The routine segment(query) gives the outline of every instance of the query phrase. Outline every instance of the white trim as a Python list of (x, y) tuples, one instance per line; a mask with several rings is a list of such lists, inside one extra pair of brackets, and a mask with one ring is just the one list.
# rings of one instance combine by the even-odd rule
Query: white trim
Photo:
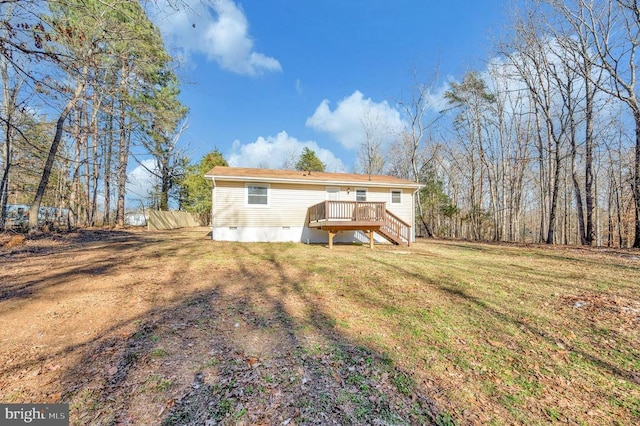
[(412, 242), (416, 242), (416, 195), (420, 189), (421, 188), (416, 188), (411, 197), (411, 206), (412, 204), (411, 215), (412, 216), (411, 223), (412, 227), (411, 228), (411, 238)]
[(212, 179), (213, 183), (212, 192), (212, 199), (211, 216), (212, 238), (213, 240), (213, 236), (215, 229), (216, 221), (215, 223), (216, 217), (216, 202), (217, 200), (216, 195), (216, 191), (217, 187), (216, 184), (215, 179)]
[[(398, 189), (390, 189), (390, 199), (389, 204), (392, 205), (402, 205), (403, 193), (403, 191)], [(398, 202), (394, 202), (393, 199), (393, 194), (394, 192), (398, 192), (400, 195), (400, 201)]]
[[(270, 184), (266, 183), (255, 183), (245, 183), (244, 200), (245, 207), (252, 208), (270, 208), (271, 194)], [(266, 187), (267, 191), (267, 204), (249, 204), (249, 196), (248, 189), (250, 186), (257, 187)]]

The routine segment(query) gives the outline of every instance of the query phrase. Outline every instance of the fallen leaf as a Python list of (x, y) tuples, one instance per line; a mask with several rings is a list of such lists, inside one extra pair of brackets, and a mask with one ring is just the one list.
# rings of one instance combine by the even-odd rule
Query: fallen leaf
[(61, 400), (62, 394), (60, 391), (49, 396), (48, 401), (50, 403), (56, 403)]

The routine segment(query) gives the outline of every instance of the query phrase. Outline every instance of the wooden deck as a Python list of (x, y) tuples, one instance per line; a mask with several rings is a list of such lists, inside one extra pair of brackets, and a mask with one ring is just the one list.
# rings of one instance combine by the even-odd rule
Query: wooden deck
[(329, 235), (329, 247), (333, 249), (333, 238), (338, 232), (358, 230), (369, 233), (370, 248), (373, 248), (374, 241), (373, 236), (374, 232), (378, 233), (394, 244), (410, 245), (410, 231), (411, 227), (396, 216), (386, 210), (386, 203), (380, 202), (334, 201), (328, 200), (309, 207), (308, 212), (308, 227), (326, 230)]

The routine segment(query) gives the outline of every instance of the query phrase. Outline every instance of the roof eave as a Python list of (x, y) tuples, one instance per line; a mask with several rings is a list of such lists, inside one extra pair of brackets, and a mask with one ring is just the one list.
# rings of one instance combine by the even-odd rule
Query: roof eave
[(210, 175), (209, 174), (205, 174), (205, 178), (213, 179), (217, 181), (248, 182), (290, 183), (302, 184), (325, 185), (346, 185), (353, 186), (382, 187), (407, 188), (413, 188), (418, 189), (425, 186), (425, 185), (417, 183), (405, 183), (362, 181), (336, 180), (317, 180), (278, 178), (267, 177), (245, 176)]

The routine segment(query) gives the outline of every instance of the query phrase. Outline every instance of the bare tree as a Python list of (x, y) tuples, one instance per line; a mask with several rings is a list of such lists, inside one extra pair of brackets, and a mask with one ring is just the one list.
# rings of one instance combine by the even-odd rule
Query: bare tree
[[(398, 102), (404, 117), (409, 123), (405, 132), (401, 137), (401, 145), (396, 147), (405, 149), (402, 155), (409, 164), (401, 165), (397, 158), (393, 167), (397, 170), (410, 170), (410, 180), (420, 183), (424, 177), (427, 170), (436, 156), (438, 145), (427, 146), (427, 134), (434, 124), (436, 120), (429, 120), (429, 112), (434, 107), (432, 92), (433, 86), (437, 80), (436, 72), (430, 83), (421, 81), (416, 70), (412, 69), (413, 85), (406, 100)], [(417, 203), (418, 215), (428, 237), (434, 237), (433, 232), (426, 219), (421, 200), (421, 193), (417, 192)]]
[[(562, 86), (558, 84), (562, 74), (558, 69), (558, 59), (548, 47), (549, 42), (541, 33), (545, 26), (531, 15), (517, 23), (515, 28), (516, 38), (510, 52), (506, 52), (510, 62), (529, 91), (535, 105), (536, 123), (538, 131), (538, 139), (537, 143), (540, 173), (541, 204), (548, 204), (548, 214), (546, 224), (546, 243), (551, 244), (555, 243), (555, 229), (561, 178), (563, 141), (568, 128), (567, 123), (570, 117), (563, 105), (558, 105), (556, 101), (561, 92)], [(544, 208), (541, 214), (541, 233), (544, 227)]]
[(471, 72), (466, 74), (461, 83), (451, 82), (449, 90), (445, 93), (445, 97), (457, 112), (454, 122), (454, 126), (460, 136), (460, 143), (469, 146), (465, 148), (469, 154), (469, 159), (472, 164), (471, 173), (471, 204), (469, 214), (474, 232), (474, 238), (482, 239), (481, 231), (483, 218), (485, 213), (484, 203), (485, 183), (486, 181), (490, 196), (489, 200), (493, 219), (493, 239), (497, 241), (501, 239), (498, 215), (498, 193), (497, 186), (499, 173), (492, 173), (494, 162), (489, 159), (490, 153), (488, 149), (488, 134), (490, 122), (489, 116), (494, 112), (495, 95), (489, 92), (486, 83), (477, 73)]
[(363, 114), (360, 120), (363, 132), (363, 138), (359, 146), (357, 168), (359, 172), (369, 175), (378, 175), (384, 172), (385, 167), (384, 140), (389, 138), (390, 129), (385, 127), (378, 113), (370, 109), (366, 109)]
[(525, 174), (530, 165), (529, 158), (530, 145), (533, 138), (533, 117), (530, 113), (531, 99), (526, 91), (519, 90), (518, 80), (514, 80), (511, 66), (498, 61), (490, 63), (486, 77), (488, 85), (492, 88), (493, 99), (491, 115), (487, 120), (491, 130), (487, 143), (489, 173), (492, 177), (494, 197), (494, 221), (496, 225), (499, 239), (511, 241), (520, 241), (518, 232), (520, 228), (523, 200), (525, 192)]
[[(632, 247), (640, 248), (640, 101), (637, 96), (638, 67), (636, 58), (640, 44), (640, 9), (636, 0), (574, 0), (570, 2), (550, 0), (549, 3), (559, 12), (574, 34), (580, 35), (594, 55), (587, 64), (606, 74), (607, 79), (593, 78), (594, 73), (587, 74), (592, 84), (602, 91), (624, 103), (631, 113), (635, 126), (635, 153), (632, 188), (635, 206), (635, 235)], [(596, 77), (601, 74), (596, 72)]]
[[(2, 81), (2, 109), (0, 117), (2, 128), (4, 132), (4, 143), (2, 146), (2, 157), (0, 161), (2, 168), (0, 180), (0, 230), (4, 230), (6, 218), (6, 207), (8, 202), (9, 190), (9, 183), (13, 158), (13, 145), (14, 135), (18, 132), (16, 124), (16, 117), (19, 107), (19, 96), (26, 77), (17, 72), (13, 69), (12, 62), (4, 55), (0, 55), (0, 78)], [(3, 20), (10, 21), (13, 14), (14, 5), (6, 5)], [(9, 35), (6, 25), (0, 32), (2, 35), (0, 38), (7, 39)]]

